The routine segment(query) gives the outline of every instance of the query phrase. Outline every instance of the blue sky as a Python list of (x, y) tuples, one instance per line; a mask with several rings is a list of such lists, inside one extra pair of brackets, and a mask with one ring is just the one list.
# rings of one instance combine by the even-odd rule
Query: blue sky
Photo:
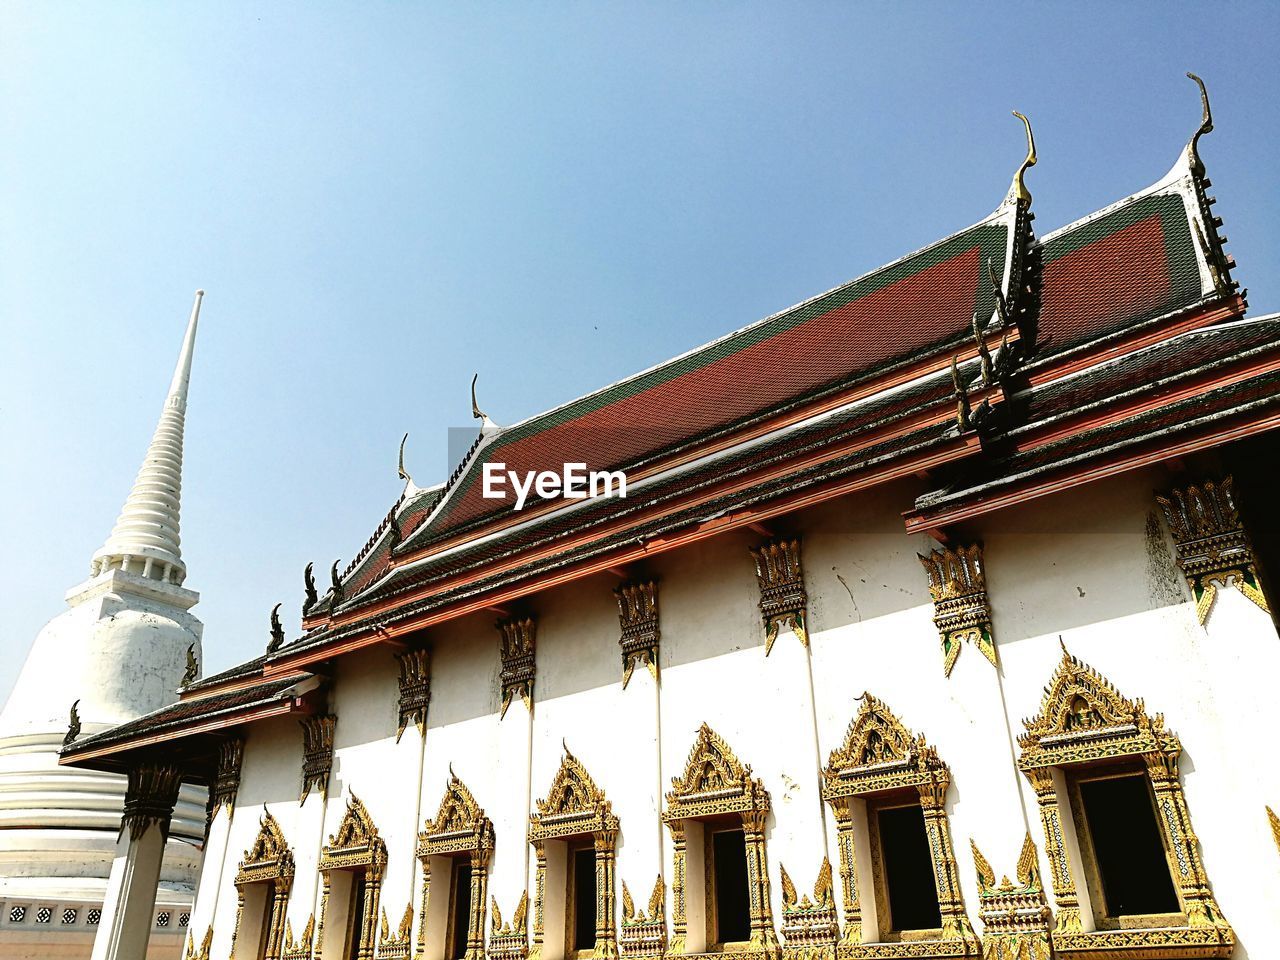
[(7, 693), (31, 641), (108, 534), (156, 423), (194, 289), (207, 289), (188, 417), (182, 532), (190, 586), (200, 591), (207, 673), (261, 652), (277, 600), (296, 631), (305, 562), (351, 558), (397, 496), (396, 447), (408, 430), (408, 465), (421, 485), (444, 478), (448, 427), (469, 427), (468, 380), (478, 371), (482, 406), (498, 423), (511, 423), (787, 306), (979, 220), (1001, 200), (1024, 149), (1015, 107), (1034, 122), (1041, 162), (1028, 176), (1041, 234), (1161, 178), (1199, 121), (1192, 68), (1208, 81), (1217, 127), (1202, 148), (1254, 316), (1280, 307), (1275, 150), (1280, 139), (1276, 9), (1260, 4), (491, 4), (100, 4), (0, 3), (0, 493), (0, 694)]

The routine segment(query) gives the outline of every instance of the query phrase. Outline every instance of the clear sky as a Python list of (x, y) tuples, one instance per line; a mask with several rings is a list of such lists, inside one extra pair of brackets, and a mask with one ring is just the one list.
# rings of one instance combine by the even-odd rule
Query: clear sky
[(206, 673), (262, 652), (272, 604), (284, 600), (290, 636), (296, 635), (305, 562), (351, 558), (397, 497), (396, 446), (408, 430), (408, 467), (422, 486), (444, 478), (448, 427), (470, 428), (468, 381), (478, 371), (482, 406), (499, 423), (512, 423), (785, 307), (979, 220), (998, 204), (1025, 149), (1014, 107), (1032, 117), (1041, 161), (1028, 177), (1041, 234), (1160, 179), (1200, 120), (1190, 68), (1208, 81), (1217, 128), (1202, 149), (1254, 315), (1280, 309), (1278, 12), (1267, 4), (550, 4), (21, 3), (0, 2), (0, 615), (0, 696), (6, 694), (40, 625), (63, 609), (62, 593), (84, 578), (128, 491), (159, 414), (194, 289), (207, 289), (191, 387), (182, 509), (182, 547), (205, 626)]

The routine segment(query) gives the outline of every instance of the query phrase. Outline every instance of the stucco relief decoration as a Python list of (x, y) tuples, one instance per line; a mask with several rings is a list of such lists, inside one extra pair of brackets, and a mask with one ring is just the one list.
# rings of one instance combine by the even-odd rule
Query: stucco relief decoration
[(300, 936), (295, 939), (291, 921), (286, 920), (284, 945), (281, 955), (281, 960), (312, 960), (313, 952), (313, 942), (315, 922), (314, 914), (310, 914)]
[(626, 583), (614, 590), (618, 606), (621, 632), (620, 641), (623, 670), (622, 684), (625, 689), (637, 664), (646, 666), (656, 681), (658, 673), (658, 652), (660, 637), (657, 581)]
[(491, 898), (492, 928), (487, 956), (491, 960), (524, 960), (528, 955), (528, 939), (527, 922), (528, 892), (523, 891), (511, 920), (504, 923), (496, 899)]
[(128, 768), (127, 785), (120, 831), (128, 830), (131, 840), (137, 841), (153, 826), (159, 829), (162, 837), (167, 841), (172, 814), (182, 781), (182, 770), (177, 767), (155, 764), (141, 764)]
[(982, 545), (976, 544), (935, 550), (919, 558), (927, 574), (934, 607), (934, 621), (941, 641), (945, 675), (949, 676), (965, 640), (978, 648), (993, 666), (997, 666), (997, 655), (993, 637), (992, 620), (986, 587)]
[(824, 857), (816, 880), (812, 900), (808, 894), (798, 895), (795, 887), (784, 866), (780, 864), (780, 876), (782, 887), (782, 917), (783, 957), (787, 960), (829, 960), (834, 957), (839, 933), (832, 883), (832, 868), (829, 860)]
[(386, 845), (363, 802), (352, 793), (348, 798), (345, 814), (337, 830), (322, 848), (317, 869), (324, 875), (319, 927), (316, 939), (316, 953), (323, 955), (325, 930), (331, 881), (330, 873), (335, 870), (363, 870), (366, 878), (363, 911), (363, 927), (359, 935), (357, 955), (351, 960), (372, 960), (376, 943), (379, 904), (382, 881), (387, 861)]
[(382, 911), (379, 943), (377, 953), (378, 960), (409, 960), (412, 943), (413, 906), (411, 902), (406, 908), (396, 929), (392, 930), (385, 907)]
[(742, 764), (728, 744), (704, 722), (689, 755), (683, 776), (672, 779), (672, 790), (666, 794), (666, 809), (662, 817), (673, 837), (673, 926), (670, 953), (685, 953), (687, 938), (687, 859), (685, 821), (736, 813), (742, 819), (747, 860), (751, 937), (748, 949), (715, 954), (723, 959), (734, 955), (779, 957), (781, 953), (772, 915), (765, 835), (765, 825), (770, 807), (770, 797), (761, 780), (752, 777), (750, 766)]
[[(487, 901), (488, 864), (494, 847), (493, 825), (468, 788), (450, 769), (450, 777), (435, 818), (426, 820), (418, 837), (417, 856), (422, 866), (424, 879), (420, 915), (426, 917), (432, 882), (430, 862), (434, 856), (467, 857), (471, 867), (470, 914), (468, 921), (465, 960), (483, 960), (485, 915)], [(425, 956), (426, 948), (425, 920), (419, 927), (417, 956)]]
[(295, 872), (294, 858), (277, 821), (264, 807), (258, 834), (238, 866), (234, 882), (237, 889), (237, 908), (229, 955), (235, 956), (235, 946), (241, 926), (247, 885), (259, 883), (270, 883), (272, 892), (272, 909), (264, 939), (266, 946), (263, 960), (278, 960), (281, 956), (285, 931), (287, 903)]
[(760, 591), (759, 605), (766, 634), (766, 657), (770, 652), (781, 628), (790, 627), (804, 645), (809, 644), (806, 619), (807, 601), (801, 558), (801, 542), (798, 538), (788, 539), (782, 538), (751, 549)]
[(984, 960), (1049, 960), (1051, 953), (1050, 933), (1052, 918), (1040, 877), (1035, 845), (1028, 831), (1025, 838), (1016, 867), (1017, 883), (1012, 882), (1005, 875), (997, 885), (994, 871), (973, 840), (971, 846), (979, 883), (979, 916), (983, 924)]
[(303, 737), (302, 783), (299, 803), (304, 803), (313, 787), (318, 790), (322, 798), (326, 797), (330, 772), (332, 767), (334, 736), (337, 719), (335, 715), (313, 715), (300, 720)]
[(207, 929), (199, 947), (196, 946), (193, 932), (189, 932), (186, 949), (182, 960), (210, 960), (213, 931), (211, 924)]
[[(845, 928), (837, 949), (837, 956), (853, 958), (895, 956), (962, 957), (979, 955), (981, 947), (966, 914), (958, 877), (958, 869), (945, 809), (945, 797), (950, 784), (950, 771), (924, 737), (913, 735), (882, 701), (864, 692), (859, 711), (850, 724), (841, 747), (833, 751), (823, 772), (823, 797), (831, 806), (837, 822), (840, 871), (844, 895)], [(942, 927), (940, 939), (909, 943), (874, 944), (862, 942), (862, 918), (854, 842), (854, 799), (913, 788), (919, 795), (931, 857)]]
[(1218, 482), (1210, 480), (1173, 489), (1165, 496), (1157, 495), (1157, 499), (1176, 542), (1178, 563), (1193, 594), (1199, 621), (1204, 624), (1211, 609), (1218, 589), (1234, 583), (1241, 592), (1264, 611), (1270, 612), (1269, 604), (1261, 588), (1252, 547), (1239, 515), (1234, 496), (1232, 476), (1228, 476)]
[(232, 811), (237, 796), (244, 748), (244, 741), (238, 737), (223, 741), (218, 748), (218, 757), (214, 783), (210, 793), (210, 819), (216, 816), (218, 811), (225, 806), (228, 811)]
[[(1234, 948), (1234, 935), (1210, 890), (1180, 782), (1178, 761), (1182, 748), (1178, 736), (1164, 728), (1163, 715), (1148, 716), (1142, 700), (1130, 700), (1091, 667), (1070, 655), (1064, 645), (1062, 658), (1042, 700), (1040, 713), (1024, 722), (1025, 731), (1018, 739), (1022, 751), (1018, 763), (1037, 793), (1058, 914), (1052, 941), (1056, 951), (1116, 951), (1117, 956), (1175, 955), (1202, 957), (1227, 957)], [(1078, 893), (1072, 877), (1071, 856), (1065, 843), (1058, 796), (1052, 772), (1056, 768), (1120, 758), (1140, 760), (1151, 780), (1161, 831), (1177, 865), (1174, 878), (1186, 922), (1185, 926), (1142, 930), (1082, 931)]]
[(619, 822), (603, 792), (599, 789), (582, 764), (566, 747), (560, 766), (545, 799), (536, 800), (536, 812), (530, 816), (529, 840), (534, 846), (537, 860), (535, 883), (535, 916), (532, 956), (540, 957), (544, 931), (544, 902), (546, 862), (545, 841), (588, 835), (593, 838), (596, 857), (596, 940), (593, 957), (612, 958), (619, 956), (615, 920), (616, 845)]
[(528, 710), (532, 710), (532, 700), (535, 675), (536, 621), (531, 618), (500, 620), (496, 625), (500, 635), (501, 682), (502, 700), (500, 719), (504, 717), (514, 697), (519, 696)]
[(634, 958), (659, 958), (665, 956), (667, 944), (665, 916), (665, 885), (660, 874), (656, 879), (648, 904), (648, 913), (643, 909), (637, 909), (625, 882), (622, 883), (622, 899), (623, 907), (620, 938), (620, 950), (623, 957)]
[(398, 685), (399, 689), (397, 743), (410, 722), (417, 726), (420, 736), (424, 734), (430, 695), (430, 652), (425, 649), (404, 651), (396, 656), (399, 667)]

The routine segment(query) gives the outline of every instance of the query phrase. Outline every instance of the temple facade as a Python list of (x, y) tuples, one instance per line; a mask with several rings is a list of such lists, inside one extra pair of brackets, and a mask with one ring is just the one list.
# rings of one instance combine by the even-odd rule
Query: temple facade
[[(190, 611), (200, 596), (188, 587), (179, 534), (181, 478), (186, 407), (202, 292), (197, 292), (161, 416), (133, 487), (106, 542), (92, 557), (89, 578), (66, 593), (67, 609), (40, 630), (0, 718), (0, 955), (7, 959), (89, 956), (102, 917), (127, 790), (126, 775), (58, 765), (58, 752), (72, 736), (93, 736), (171, 703), (181, 684), (199, 678), (202, 624)], [(182, 788), (170, 821), (149, 924), (154, 933), (148, 957), (174, 957), (180, 950), (190, 916), (204, 833), (206, 789), (194, 784)]]
[[(635, 376), (510, 427), (481, 419), (474, 444), (444, 484), (419, 488), (400, 461), (406, 488), (350, 562), (333, 564), (322, 589), (307, 567), (301, 636), (287, 637), (274, 613), (261, 657), (186, 686), (177, 702), (67, 744), (63, 768), (126, 774), (131, 785), (116, 857), (136, 867), (113, 886), (94, 958), (134, 957), (150, 928), (146, 886), (180, 785), (208, 786), (210, 814), (185, 960), (488, 960), (976, 958), (1263, 958), (1280, 950), (1280, 767), (1258, 754), (1279, 715), (1280, 644), (1270, 598), (1280, 566), (1273, 474), (1280, 409), (1280, 315), (1249, 318), (1198, 149), (1212, 122), (1202, 84), (1202, 122), (1171, 170), (1153, 185), (1062, 228), (1037, 236), (1026, 175), (1036, 159), (1033, 137), (1006, 197), (978, 223), (862, 277)], [(489, 467), (531, 475), (577, 464), (626, 474), (626, 496), (485, 495)]]

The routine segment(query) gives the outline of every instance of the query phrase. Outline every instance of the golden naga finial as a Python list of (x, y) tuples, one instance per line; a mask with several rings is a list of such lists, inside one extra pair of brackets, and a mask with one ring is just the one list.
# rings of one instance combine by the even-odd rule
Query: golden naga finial
[(1031, 203), (1032, 197), (1025, 184), (1024, 176), (1027, 169), (1037, 163), (1037, 157), (1032, 128), (1027, 116), (1015, 110), (1011, 114), (1021, 120), (1025, 126), (1028, 144), (1027, 156), (1015, 173), (1011, 190), (1011, 194), (1016, 200)]
[(1198, 142), (1201, 136), (1210, 132), (1214, 129), (1209, 101), (1205, 84), (1199, 76), (1188, 71), (1186, 76), (1194, 81), (1199, 88), (1202, 105), (1202, 118), (1201, 123), (1189, 142), (1188, 148), (1194, 171), (1198, 176), (1203, 174), (1204, 168), (1198, 154)]

